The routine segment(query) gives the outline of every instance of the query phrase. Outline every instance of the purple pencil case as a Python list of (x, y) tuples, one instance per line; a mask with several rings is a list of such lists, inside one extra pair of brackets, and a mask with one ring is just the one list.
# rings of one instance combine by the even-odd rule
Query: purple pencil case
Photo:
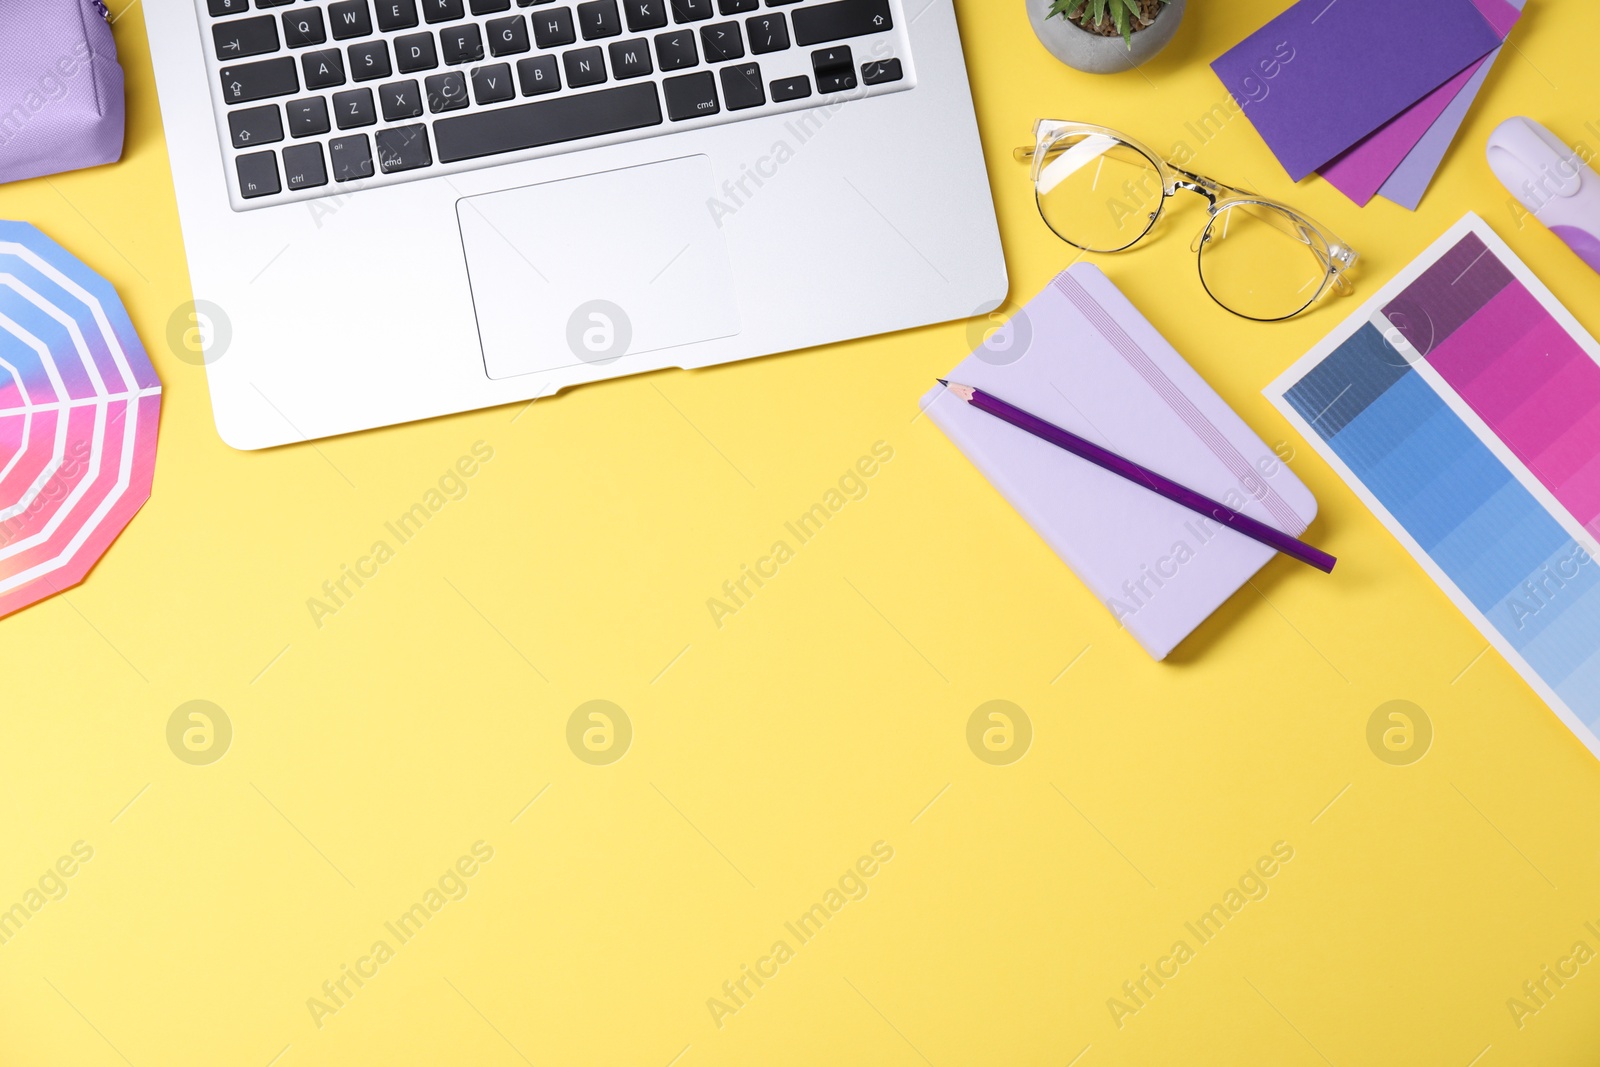
[(113, 162), (121, 158), (124, 136), (124, 82), (105, 6), (98, 0), (0, 0), (0, 184)]

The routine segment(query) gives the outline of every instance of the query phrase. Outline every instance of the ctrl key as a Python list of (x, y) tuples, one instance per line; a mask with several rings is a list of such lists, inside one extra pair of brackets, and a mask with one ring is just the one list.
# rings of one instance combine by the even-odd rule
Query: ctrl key
[(321, 146), (315, 142), (287, 147), (283, 151), (284, 170), (288, 188), (292, 191), (320, 187), (328, 183)]
[(239, 156), (236, 161), (241, 196), (247, 200), (280, 193), (281, 189), (275, 151), (268, 150)]

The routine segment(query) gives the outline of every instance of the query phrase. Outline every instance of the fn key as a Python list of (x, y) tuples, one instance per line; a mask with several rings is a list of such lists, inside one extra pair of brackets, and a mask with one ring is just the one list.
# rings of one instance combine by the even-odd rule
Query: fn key
[(244, 199), (249, 199), (276, 194), (281, 191), (276, 155), (273, 150), (237, 156), (236, 162), (241, 194)]

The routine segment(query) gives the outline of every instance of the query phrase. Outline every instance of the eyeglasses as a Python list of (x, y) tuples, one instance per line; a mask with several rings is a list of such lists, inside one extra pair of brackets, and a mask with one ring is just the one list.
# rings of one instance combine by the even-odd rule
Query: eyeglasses
[(1036, 145), (1015, 150), (1017, 161), (1031, 162), (1039, 213), (1054, 233), (1069, 244), (1091, 252), (1122, 252), (1151, 232), (1168, 197), (1183, 189), (1203, 195), (1209, 202), (1209, 221), (1193, 242), (1203, 287), (1218, 304), (1237, 315), (1259, 321), (1278, 321), (1298, 315), (1331, 290), (1347, 296), (1353, 289), (1346, 277), (1359, 255), (1321, 226), (1286, 205), (1223, 184), (1167, 163), (1145, 146), (1118, 131), (1095, 125), (1057, 120), (1040, 120), (1035, 126)]

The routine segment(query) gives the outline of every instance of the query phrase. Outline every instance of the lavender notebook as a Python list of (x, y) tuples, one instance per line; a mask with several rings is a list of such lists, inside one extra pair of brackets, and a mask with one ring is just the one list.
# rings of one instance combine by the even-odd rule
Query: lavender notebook
[[(1082, 262), (1066, 271), (947, 376), (991, 393), (1294, 536), (1302, 534), (1316, 514), (1316, 502), (1303, 484), (1094, 265)], [(935, 387), (922, 401), (930, 417), (1156, 660), (1165, 656), (1274, 555), (1273, 550), (1002, 422)]]
[[(1399, 4), (1383, 0), (1301, 0), (1212, 63), (1213, 70), (1243, 106), (1246, 114), (1293, 180), (1299, 181), (1363, 139), (1501, 44), (1500, 38), (1470, 0), (1409, 0)], [(1268, 68), (1272, 71), (1265, 96), (1258, 91)]]

